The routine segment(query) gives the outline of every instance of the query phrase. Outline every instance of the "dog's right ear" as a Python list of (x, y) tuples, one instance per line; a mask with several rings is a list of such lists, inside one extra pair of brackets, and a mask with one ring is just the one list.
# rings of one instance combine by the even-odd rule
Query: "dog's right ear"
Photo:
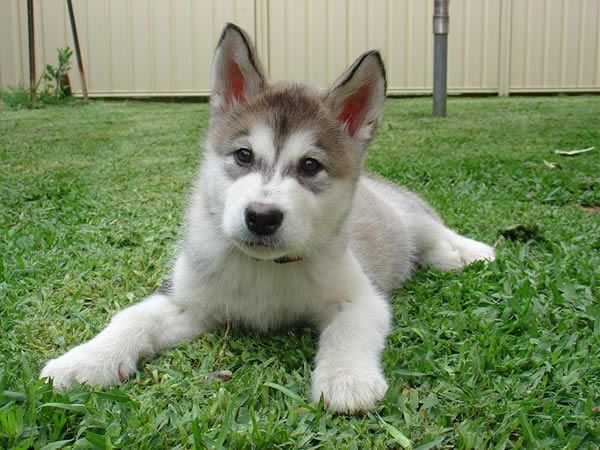
[(215, 52), (212, 76), (212, 89), (210, 101), (211, 118), (230, 111), (242, 102), (247, 101), (259, 92), (265, 85), (264, 73), (256, 54), (254, 47), (248, 35), (235, 24), (229, 23), (224, 28)]

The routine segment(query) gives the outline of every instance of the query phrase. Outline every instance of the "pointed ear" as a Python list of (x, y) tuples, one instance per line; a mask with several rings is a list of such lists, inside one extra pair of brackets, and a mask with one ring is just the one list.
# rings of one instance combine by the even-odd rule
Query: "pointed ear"
[(229, 23), (224, 28), (215, 52), (212, 76), (212, 89), (210, 103), (212, 117), (228, 112), (240, 103), (248, 100), (259, 92), (265, 85), (264, 73), (256, 54), (254, 47), (248, 35), (235, 24)]
[(382, 113), (386, 92), (386, 79), (385, 68), (381, 56), (378, 51), (372, 50), (361, 55), (352, 65), (334, 84), (327, 93), (327, 100), (336, 118), (344, 124), (346, 130), (351, 137), (363, 142), (368, 143), (373, 136), (378, 126)]

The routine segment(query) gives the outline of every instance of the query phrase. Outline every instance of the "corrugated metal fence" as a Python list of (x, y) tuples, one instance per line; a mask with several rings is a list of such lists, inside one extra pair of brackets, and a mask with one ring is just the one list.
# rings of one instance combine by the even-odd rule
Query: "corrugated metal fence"
[[(207, 95), (210, 89), (209, 76), (213, 50), (224, 22), (233, 21), (247, 30), (256, 41), (259, 53), (272, 79), (293, 79), (326, 86), (365, 49), (378, 48), (383, 51), (389, 73), (389, 93), (394, 94), (430, 93), (432, 89), (432, 40), (431, 21), (433, 0), (73, 0), (90, 94), (97, 96), (164, 96)], [(600, 0), (451, 0), (451, 24), (449, 39), (449, 91), (457, 93), (484, 93), (600, 91)], [(26, 1), (2, 0), (0, 4), (0, 86), (24, 84), (28, 78)], [(64, 0), (35, 0), (37, 68), (56, 61), (56, 48), (72, 44)], [(71, 77), (75, 90), (79, 91), (78, 74), (74, 70)]]

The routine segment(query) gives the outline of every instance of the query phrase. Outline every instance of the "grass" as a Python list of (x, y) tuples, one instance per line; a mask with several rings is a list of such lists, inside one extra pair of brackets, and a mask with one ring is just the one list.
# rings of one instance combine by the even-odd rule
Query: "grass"
[(57, 95), (49, 89), (37, 91), (36, 98), (33, 102), (30, 97), (30, 91), (22, 86), (14, 86), (0, 90), (0, 112), (3, 108), (3, 104), (8, 108), (13, 110), (20, 109), (38, 109), (54, 105), (64, 104), (74, 102), (82, 102), (82, 100), (71, 96), (71, 94), (65, 95)]
[[(307, 401), (315, 340), (310, 330), (284, 331), (270, 337), (233, 332), (224, 343), (222, 332), (209, 333), (141, 365), (136, 376), (121, 387), (105, 390), (81, 387), (58, 395), (35, 377), (45, 361), (98, 333), (113, 314), (155, 290), (166, 272), (180, 228), (186, 196), (199, 160), (198, 140), (207, 124), (206, 104), (100, 102), (0, 113), (0, 448), (302, 448), (347, 449), (388, 448), (599, 448), (600, 436), (600, 97), (450, 99), (447, 120), (430, 119), (430, 99), (389, 100), (383, 125), (367, 161), (369, 169), (422, 194), (456, 230), (475, 238), (497, 244), (498, 258), (493, 264), (475, 264), (461, 273), (420, 272), (391, 298), (396, 322), (383, 358), (390, 389), (376, 411), (357, 417), (334, 416)], [(203, 383), (203, 375), (218, 369), (231, 369), (234, 378), (227, 382)], [(553, 150), (593, 147), (597, 150), (577, 157), (558, 157)]]

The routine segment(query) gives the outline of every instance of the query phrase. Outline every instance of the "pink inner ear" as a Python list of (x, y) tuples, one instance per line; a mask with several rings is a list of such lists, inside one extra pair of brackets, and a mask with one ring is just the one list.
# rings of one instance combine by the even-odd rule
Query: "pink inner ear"
[(234, 62), (230, 62), (227, 72), (227, 77), (229, 84), (230, 89), (227, 93), (226, 98), (227, 103), (230, 104), (236, 101), (243, 101), (245, 97), (244, 92), (245, 82), (243, 74), (238, 65)]
[(338, 120), (347, 124), (349, 134), (353, 137), (363, 124), (366, 117), (370, 93), (370, 87), (368, 84), (361, 87), (346, 100), (341, 111), (337, 117)]

